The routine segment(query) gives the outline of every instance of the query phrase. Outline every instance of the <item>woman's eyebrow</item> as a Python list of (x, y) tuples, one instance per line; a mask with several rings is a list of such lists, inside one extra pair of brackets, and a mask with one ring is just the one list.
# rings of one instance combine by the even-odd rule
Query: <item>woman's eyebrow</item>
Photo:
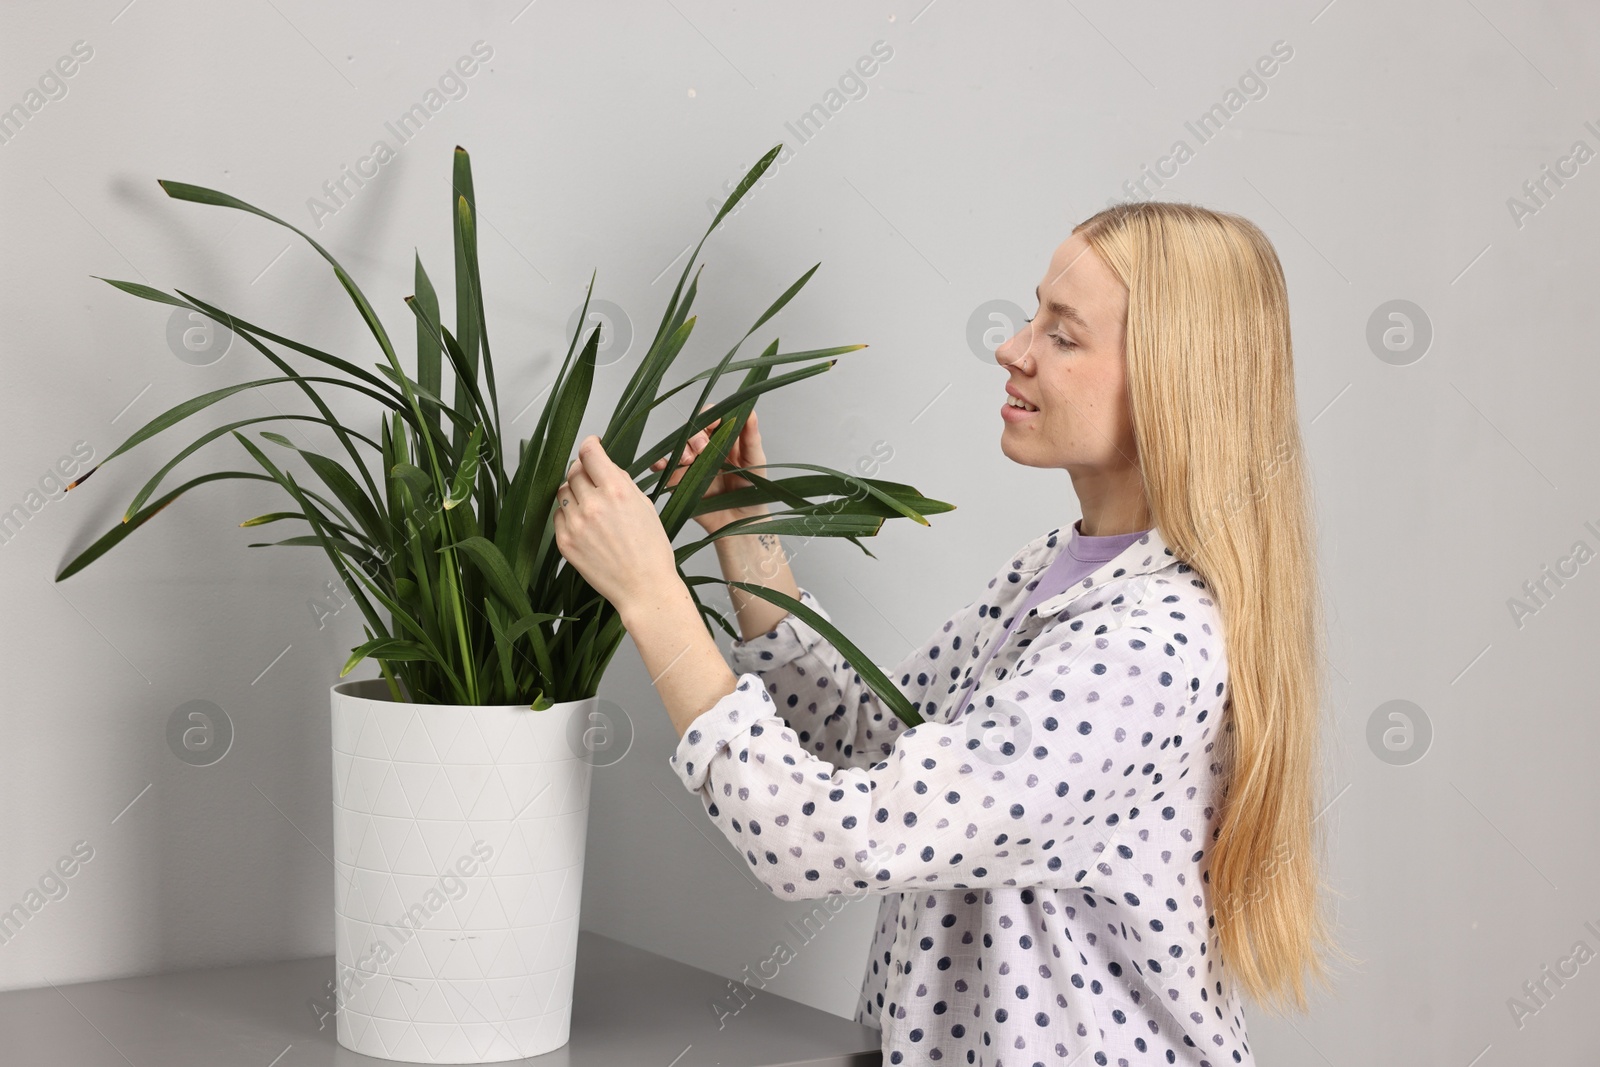
[[(1080, 328), (1089, 333), (1093, 332), (1079, 311), (1071, 305), (1059, 301), (1053, 300), (1048, 304), (1048, 309), (1055, 314), (1076, 323)], [(1035, 294), (1037, 300), (1042, 301), (1040, 288), (1036, 286)]]

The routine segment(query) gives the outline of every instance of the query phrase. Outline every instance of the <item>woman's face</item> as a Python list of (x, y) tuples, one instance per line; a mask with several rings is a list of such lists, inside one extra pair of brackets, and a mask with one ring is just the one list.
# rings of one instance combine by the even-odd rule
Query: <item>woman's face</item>
[(1075, 234), (1058, 247), (1037, 291), (1038, 301), (1036, 315), (996, 350), (996, 361), (1007, 369), (1009, 390), (1040, 410), (1030, 413), (1002, 406), (1002, 452), (1014, 462), (1034, 467), (1067, 468), (1078, 483), (1125, 476), (1136, 471), (1136, 452), (1127, 397), (1124, 337), (1127, 291), (1081, 235)]

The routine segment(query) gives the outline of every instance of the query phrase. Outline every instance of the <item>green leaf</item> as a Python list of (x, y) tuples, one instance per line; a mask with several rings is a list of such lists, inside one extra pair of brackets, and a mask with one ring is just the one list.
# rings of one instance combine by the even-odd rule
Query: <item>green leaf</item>
[(773, 589), (752, 583), (719, 579), (707, 576), (694, 576), (687, 579), (690, 584), (718, 582), (740, 589), (785, 609), (815, 629), (835, 649), (844, 655), (850, 667), (879, 698), (908, 728), (919, 725), (924, 721), (904, 694), (852, 643), (817, 612), (797, 599)]
[(711, 534), (693, 542), (674, 549), (675, 558), (680, 565), (710, 543), (731, 536), (764, 533), (810, 537), (847, 537), (876, 536), (885, 520), (880, 516), (835, 515), (817, 514), (800, 517), (779, 516), (754, 516), (729, 522)]
[(390, 471), (391, 476), (403, 482), (410, 487), (413, 493), (420, 497), (426, 498), (429, 494), (434, 492), (435, 488), (427, 473), (409, 462), (397, 462)]
[[(706, 499), (697, 511), (745, 508), (780, 500), (788, 504), (796, 497), (839, 496), (849, 500), (846, 509), (865, 514), (900, 515), (900, 510), (881, 504), (875, 495), (853, 489), (850, 477), (838, 472), (819, 475), (806, 475), (769, 480), (746, 468), (726, 464), (724, 469), (751, 481), (752, 486), (733, 489)], [(955, 510), (955, 505), (925, 497), (911, 485), (879, 479), (864, 479), (882, 492), (893, 495), (903, 504), (926, 516)], [(767, 463), (767, 469), (783, 465)]]
[(457, 255), (457, 334), (469, 365), (475, 370), (478, 364), (476, 353), (481, 348), (483, 369), (494, 418), (489, 426), (496, 456), (500, 454), (503, 438), (493, 362), (489, 346), (478, 253), (475, 199), (468, 153), (458, 146), (455, 157), (455, 171)]
[(533, 611), (525, 587), (517, 582), (508, 562), (493, 543), (482, 536), (465, 538), (454, 546), (464, 551), (484, 576), (495, 593), (519, 617), (519, 624)]
[[(329, 421), (315, 416), (278, 414), (240, 420), (212, 429), (178, 453), (150, 478), (135, 496), (123, 515), (124, 520), (128, 519), (152, 494), (169, 473), (184, 459), (211, 441), (240, 427), (260, 422), (284, 420), (308, 421), (327, 425)], [(363, 435), (351, 431), (351, 435), (376, 448), (382, 448), (378, 443)]]
[[(669, 539), (674, 539), (701, 499), (711, 480), (716, 474), (741, 431), (755, 403), (753, 397), (724, 418), (708, 438), (708, 444), (692, 462), (672, 491), (671, 496), (661, 515), (661, 521)], [(749, 371), (746, 383), (758, 382), (770, 372), (769, 366)], [(672, 470), (677, 466), (679, 453), (675, 453), (665, 469)], [(683, 447), (687, 439), (679, 438), (679, 449)]]
[(491, 625), (498, 663), (500, 667), (502, 683), (507, 694), (515, 693), (516, 687), (512, 658), (512, 643), (506, 635), (504, 622), (501, 616), (501, 611), (492, 598), (486, 597), (484, 601), (484, 609)]
[[(711, 373), (693, 410), (699, 412), (737, 350), (748, 337), (785, 307), (819, 268), (819, 263), (808, 270), (765, 311), (723, 358)], [(674, 471), (689, 440), (698, 430), (693, 424), (697, 419), (691, 418), (690, 425), (681, 426), (665, 471)], [(744, 386), (752, 386), (768, 378), (771, 362), (760, 362), (758, 366), (751, 369), (745, 378)], [(776, 352), (777, 344), (776, 339), (762, 356), (769, 357)], [(632, 455), (614, 461), (625, 467), (630, 466)], [(661, 487), (660, 482), (651, 497), (653, 502), (659, 498)], [(637, 437), (626, 438), (631, 448), (637, 446)], [(831, 362), (815, 369), (819, 372), (832, 365)], [(808, 375), (803, 373), (788, 380), (797, 380)]]
[[(275, 342), (346, 373), (378, 390), (378, 396), (385, 405), (397, 409), (405, 408), (405, 398), (387, 387), (382, 381), (353, 363), (241, 319), (178, 288), (177, 292), (188, 300), (198, 309), (235, 332)], [(274, 364), (289, 373), (287, 365), (275, 359)], [(258, 350), (269, 351), (257, 343)]]
[[(372, 306), (354, 280), (328, 251), (306, 233), (272, 214), (228, 194), (204, 187), (166, 180), (158, 180), (158, 184), (171, 196), (177, 199), (242, 210), (267, 219), (294, 232), (308, 242), (332, 268), (336, 278), (349, 296), (393, 369), (400, 373), (401, 367), (392, 343)], [(406, 389), (405, 399), (416, 424), (421, 427), (426, 425), (420, 401)], [(373, 499), (380, 495), (348, 442), (344, 442), (355, 463), (368, 483)], [(327, 418), (333, 417), (313, 390), (307, 390)], [(282, 362), (252, 338), (253, 343), (276, 363)], [(424, 439), (431, 450), (433, 444), (431, 435), (424, 430)], [(341, 385), (350, 388), (360, 388), (352, 383), (340, 381)], [(321, 379), (305, 378), (306, 382)]]
[[(677, 429), (642, 452), (627, 468), (631, 477), (636, 478), (650, 467), (655, 460), (666, 456), (670, 448), (680, 439), (685, 441), (714, 421), (734, 411), (747, 401), (767, 392), (824, 372), (833, 366), (834, 360), (797, 371), (760, 381), (753, 385), (742, 387), (721, 400), (690, 417), (684, 428), (690, 431), (686, 434)], [(674, 470), (676, 459), (667, 466), (666, 471)], [(681, 457), (681, 448), (676, 454)]]
[(453, 509), (469, 498), (477, 475), (483, 432), (482, 424), (473, 426), (466, 445), (465, 452), (446, 497), (443, 506), (447, 510)]
[(729, 196), (715, 217), (707, 233), (710, 233), (758, 181), (762, 174), (766, 171), (781, 152), (783, 146), (781, 142), (771, 149), (754, 165)]
[(363, 660), (370, 657), (396, 662), (411, 661), (437, 662), (437, 657), (415, 642), (391, 637), (379, 637), (355, 648), (338, 675), (343, 678)]
[[(306, 546), (317, 547), (325, 547), (324, 539), (315, 535), (299, 535), (274, 542), (251, 542), (246, 547)], [(369, 550), (345, 539), (329, 537), (328, 542), (338, 548), (347, 556), (358, 561), (378, 558)]]
[[(475, 237), (475, 199), (469, 154), (458, 145), (453, 155), (452, 199), (455, 295), (456, 299), (456, 336), (460, 344), (461, 358), (457, 366), (456, 408), (463, 413), (469, 412), (468, 398), (482, 408), (476, 385), (479, 362), (479, 328), (482, 318), (480, 295), (477, 283), (477, 255)], [(463, 444), (463, 430), (458, 424), (453, 441), (453, 452), (459, 455)]]
[(761, 366), (771, 366), (808, 360), (825, 359), (868, 348), (865, 344), (851, 345), (789, 353), (776, 353), (728, 363), (700, 371), (657, 397), (650, 403), (631, 416), (619, 431), (631, 429), (635, 425), (641, 425), (649, 412), (696, 382), (716, 374), (729, 373)]
[[(194, 414), (232, 395), (262, 386), (297, 380), (293, 375), (252, 380), (223, 387), (179, 403), (158, 415), (142, 426), (91, 470), (91, 474), (112, 459)], [(329, 383), (349, 388), (359, 388), (352, 383), (336, 378), (310, 376), (302, 376), (301, 380)], [(87, 473), (79, 481), (88, 478)]]
[(766, 467), (783, 467), (790, 470), (813, 470), (845, 480), (854, 489), (865, 490), (884, 504), (905, 517), (927, 526), (929, 521), (891, 493), (886, 493), (873, 483), (871, 478), (860, 478), (842, 471), (798, 462), (789, 462), (789, 464), (766, 464)]
[[(546, 567), (546, 558), (553, 540), (551, 513), (556, 491), (570, 463), (580, 424), (588, 405), (594, 374), (599, 332), (598, 325), (592, 332), (570, 378), (562, 383), (552, 422), (546, 437), (542, 440), (523, 530), (524, 541), (518, 553), (514, 567), (519, 583), (526, 586), (534, 574), (544, 575), (553, 568)], [(531, 542), (536, 534), (540, 538), (536, 549)]]
[[(315, 534), (322, 540), (326, 555), (333, 564), (344, 586), (355, 598), (369, 626), (380, 636), (387, 636), (387, 628), (383, 626), (370, 602), (351, 579), (352, 569), (348, 567), (342, 554), (334, 545), (334, 539), (327, 533), (316, 508), (290, 475), (280, 469), (252, 442), (244, 435), (235, 431), (233, 435), (267, 473), (266, 477), (278, 483), (300, 507), (305, 518)], [(355, 567), (353, 572), (372, 585), (361, 568)], [(392, 609), (398, 616), (404, 613), (396, 609)]]
[(90, 275), (98, 280), (102, 280), (119, 289), (146, 300), (194, 310), (195, 309), (190, 303), (144, 284)]
[(373, 364), (379, 371), (391, 380), (400, 384), (403, 378), (420, 399), (438, 407), (451, 417), (471, 424), (469, 420), (464, 419), (452, 410), (446, 407), (436, 392), (382, 364)]
[(368, 540), (374, 545), (385, 544), (390, 540), (379, 504), (367, 496), (345, 468), (337, 462), (313, 450), (300, 447), (281, 435), (271, 431), (262, 431), (261, 436), (298, 453), (348, 511), (352, 520), (364, 531)]
[(531, 440), (535, 448), (540, 448), (547, 437), (547, 428), (551, 422), (558, 398), (562, 395), (566, 381), (577, 365), (573, 363), (574, 354), (579, 352), (578, 341), (582, 334), (583, 325), (587, 320), (587, 311), (592, 294), (596, 272), (592, 270), (585, 297), (569, 347), (553, 388), (543, 408)]
[(351, 277), (330, 253), (305, 232), (272, 214), (228, 194), (204, 187), (168, 180), (158, 180), (158, 184), (169, 195), (176, 199), (246, 211), (267, 219), (294, 232), (310, 244), (333, 269), (336, 277), (354, 302), (361, 316), (396, 370), (400, 369), (391, 343), (370, 303)]
[[(414, 299), (420, 310), (417, 323), (417, 382), (427, 391), (426, 396), (442, 410), (444, 404), (441, 398), (442, 392), (440, 350), (427, 324), (439, 322), (439, 306), (435, 289), (420, 260), (420, 254), (414, 253)], [(432, 421), (437, 422), (436, 415)]]
[(84, 569), (190, 489), (208, 482), (224, 479), (239, 479), (273, 481), (269, 476), (247, 472), (223, 471), (210, 473), (196, 477), (147, 505), (130, 518), (119, 523), (71, 560), (53, 579), (59, 583)]
[(684, 347), (696, 321), (687, 317), (687, 313), (697, 290), (698, 273), (677, 313), (669, 310), (658, 333), (624, 391), (601, 438), (607, 454), (619, 465), (625, 466), (632, 460), (644, 428), (644, 420), (657, 403), (655, 395), (661, 381)]
[(568, 617), (545, 613), (531, 613), (520, 618), (506, 629), (508, 640), (514, 642), (525, 634), (534, 648), (535, 660), (540, 676), (546, 679), (553, 679), (555, 673), (549, 645), (541, 628), (541, 623)]

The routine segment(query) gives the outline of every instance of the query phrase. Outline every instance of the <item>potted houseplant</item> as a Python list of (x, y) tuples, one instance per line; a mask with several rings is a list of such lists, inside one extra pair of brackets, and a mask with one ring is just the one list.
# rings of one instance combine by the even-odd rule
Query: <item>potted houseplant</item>
[[(282, 374), (220, 388), (176, 405), (144, 424), (69, 489), (79, 486), (105, 463), (237, 391), (293, 382), (319, 414), (276, 414), (217, 426), (190, 443), (143, 485), (118, 524), (64, 565), (57, 582), (79, 573), (191, 488), (224, 478), (271, 481), (286, 490), (294, 508), (248, 518), (241, 527), (303, 520), (311, 532), (254, 544), (321, 547), (364, 616), (366, 640), (352, 650), (340, 676), (371, 658), (380, 677), (332, 685), (338, 1039), (346, 1048), (382, 1058), (461, 1063), (521, 1058), (557, 1049), (568, 1040), (591, 762), (580, 742), (604, 670), (625, 633), (619, 615), (559, 554), (553, 540), (553, 506), (589, 402), (601, 332), (576, 330), (533, 434), (514, 445), (516, 466), (508, 467), (479, 275), (475, 202), (469, 155), (455, 148), (453, 176), (455, 330), (445, 327), (436, 290), (417, 256), (414, 294), (405, 300), (416, 326), (416, 367), (404, 369), (391, 338), (356, 282), (319, 243), (289, 223), (223, 192), (169, 180), (158, 183), (172, 198), (248, 211), (293, 230), (328, 261), (384, 357), (372, 371), (233, 316), (194, 295), (106, 278), (125, 293), (204, 314), (244, 339)], [(773, 480), (725, 460), (759, 395), (820, 373), (860, 345), (781, 353), (775, 338), (758, 357), (732, 361), (740, 346), (795, 296), (817, 268), (813, 266), (774, 302), (717, 365), (662, 393), (661, 382), (691, 336), (699, 247), (777, 157), (781, 144), (764, 155), (734, 190), (691, 254), (648, 349), (620, 397), (601, 440), (606, 453), (658, 501), (669, 540), (701, 510), (737, 507), (752, 513), (674, 551), (679, 565), (720, 536), (764, 531), (850, 538), (875, 535), (887, 517), (924, 518), (952, 508), (907, 486), (803, 463), (766, 465), (804, 473)], [(902, 693), (828, 621), (794, 598), (752, 583), (728, 582), (791, 611), (829, 638), (907, 726), (922, 721)], [(242, 428), (278, 419), (325, 425), (343, 454), (324, 455), (267, 429), (259, 438), (297, 453), (321, 488), (272, 459)], [(209, 472), (155, 495), (181, 460), (227, 433), (262, 470)], [(317, 387), (355, 389), (385, 407), (377, 439), (340, 424)], [(646, 418), (666, 399), (703, 379), (693, 417), (644, 445)], [(709, 443), (673, 486), (668, 482), (693, 435), (720, 419)], [(745, 486), (708, 500), (701, 494), (718, 471), (735, 471)], [(696, 586), (723, 579), (684, 576), (705, 619), (738, 636), (721, 614), (700, 601)], [(272, 346), (292, 351), (339, 374), (303, 374)], [(722, 374), (745, 371), (737, 390), (715, 403), (706, 403)], [(446, 363), (454, 383), (449, 401), (442, 388)], [(774, 366), (806, 364), (773, 377)]]

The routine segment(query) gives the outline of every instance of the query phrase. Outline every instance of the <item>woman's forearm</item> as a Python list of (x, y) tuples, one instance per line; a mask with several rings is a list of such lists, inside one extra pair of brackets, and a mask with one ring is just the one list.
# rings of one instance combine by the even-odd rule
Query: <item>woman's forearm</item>
[[(799, 590), (778, 536), (771, 533), (729, 535), (714, 542), (724, 579), (764, 586), (799, 600)], [(742, 640), (749, 641), (774, 629), (789, 613), (786, 609), (738, 588), (729, 587), (729, 596), (738, 618)]]

